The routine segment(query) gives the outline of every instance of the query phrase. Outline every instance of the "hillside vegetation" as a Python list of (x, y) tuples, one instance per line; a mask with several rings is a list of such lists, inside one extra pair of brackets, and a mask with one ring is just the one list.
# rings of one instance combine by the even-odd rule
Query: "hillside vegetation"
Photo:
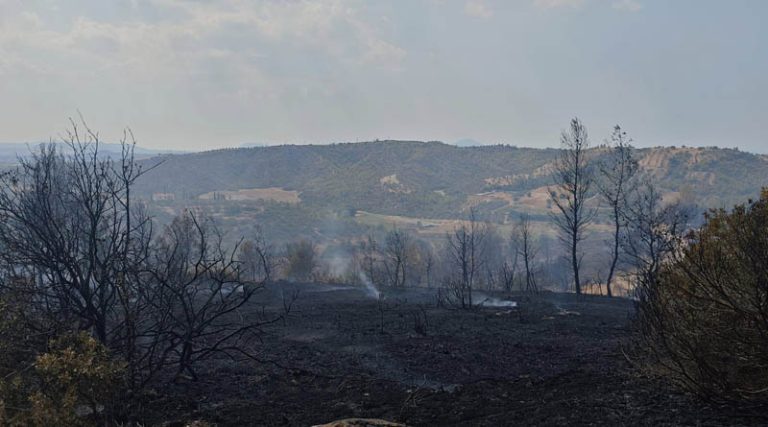
[[(199, 200), (200, 196), (216, 192), (229, 192), (256, 189), (280, 189), (297, 193), (302, 204), (315, 208), (364, 210), (381, 214), (431, 218), (456, 218), (469, 203), (480, 204), (480, 212), (503, 214), (510, 211), (546, 209), (546, 188), (550, 183), (551, 165), (560, 150), (524, 148), (509, 146), (458, 147), (437, 142), (395, 141), (370, 142), (327, 145), (283, 146), (229, 149), (190, 154), (161, 156), (144, 161), (146, 167), (163, 160), (163, 166), (147, 173), (137, 184), (137, 190), (145, 197), (160, 194), (171, 194), (174, 200)], [(709, 148), (665, 147), (636, 150), (641, 168), (654, 176), (660, 187), (670, 197), (684, 197), (705, 207), (729, 206), (759, 194), (761, 186), (768, 184), (768, 159), (763, 156), (731, 149)], [(601, 157), (606, 150), (598, 146), (590, 152), (595, 157)], [(504, 215), (489, 218), (503, 221)]]

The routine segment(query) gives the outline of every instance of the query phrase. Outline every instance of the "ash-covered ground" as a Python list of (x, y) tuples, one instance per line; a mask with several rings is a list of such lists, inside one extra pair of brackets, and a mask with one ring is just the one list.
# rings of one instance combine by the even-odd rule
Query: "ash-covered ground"
[(179, 382), (161, 397), (147, 400), (148, 422), (203, 420), (223, 426), (264, 425), (308, 426), (350, 417), (377, 418), (418, 426), (477, 425), (768, 425), (768, 414), (700, 401), (661, 379), (645, 377), (624, 356), (632, 336), (633, 304), (627, 299), (547, 293), (532, 295), (477, 292), (474, 300), (485, 304), (470, 311), (438, 307), (435, 289), (384, 290), (382, 301), (371, 297), (369, 292), (348, 286), (271, 284), (250, 307), (251, 314), (278, 312), (283, 297), (298, 289), (300, 293), (287, 319), (264, 328), (261, 340), (249, 343), (261, 361), (220, 359), (208, 365), (197, 382)]

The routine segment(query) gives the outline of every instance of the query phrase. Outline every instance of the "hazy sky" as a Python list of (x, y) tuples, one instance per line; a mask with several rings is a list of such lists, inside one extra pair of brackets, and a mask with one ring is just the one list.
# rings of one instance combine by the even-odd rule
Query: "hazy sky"
[(596, 143), (608, 135), (613, 124), (620, 123), (640, 145), (718, 145), (768, 153), (768, 24), (768, 0), (473, 0), (329, 1), (147, 0), (122, 1), (86, 0), (0, 0), (0, 142), (40, 141), (58, 135), (78, 109), (106, 139), (115, 139), (125, 125), (132, 128), (142, 146), (154, 148), (203, 149), (252, 143), (317, 143), (379, 139), (454, 140), (464, 138), (529, 146), (557, 146), (559, 132), (575, 114), (583, 119)]

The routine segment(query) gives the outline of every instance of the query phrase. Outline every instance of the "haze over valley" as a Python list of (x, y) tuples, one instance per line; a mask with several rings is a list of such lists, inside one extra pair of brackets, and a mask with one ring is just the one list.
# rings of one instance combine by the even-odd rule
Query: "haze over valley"
[(0, 1), (0, 426), (289, 426), (350, 427), (574, 425), (768, 425), (768, 144), (764, 129), (768, 113), (768, 3), (764, 1), (664, 0), (214, 0)]

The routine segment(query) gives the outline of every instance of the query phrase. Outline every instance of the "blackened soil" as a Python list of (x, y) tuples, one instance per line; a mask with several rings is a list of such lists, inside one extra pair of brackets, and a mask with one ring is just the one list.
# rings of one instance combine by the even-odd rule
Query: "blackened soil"
[[(518, 302), (517, 308), (477, 308), (469, 311), (437, 307), (433, 290), (386, 291), (383, 304), (356, 289), (323, 285), (281, 285), (302, 290), (287, 320), (265, 328), (261, 340), (249, 343), (261, 361), (221, 359), (208, 364), (198, 381), (175, 384), (149, 403), (146, 422), (203, 420), (223, 426), (262, 425), (308, 426), (351, 417), (380, 418), (416, 426), (593, 425), (768, 425), (768, 414), (706, 403), (677, 389), (663, 379), (645, 377), (628, 360), (623, 351), (631, 337), (632, 302), (628, 300), (546, 293), (536, 296), (492, 294), (476, 295), (476, 301), (491, 297)], [(275, 285), (263, 295), (267, 315), (281, 305), (280, 291)], [(254, 313), (263, 310), (254, 304)]]

